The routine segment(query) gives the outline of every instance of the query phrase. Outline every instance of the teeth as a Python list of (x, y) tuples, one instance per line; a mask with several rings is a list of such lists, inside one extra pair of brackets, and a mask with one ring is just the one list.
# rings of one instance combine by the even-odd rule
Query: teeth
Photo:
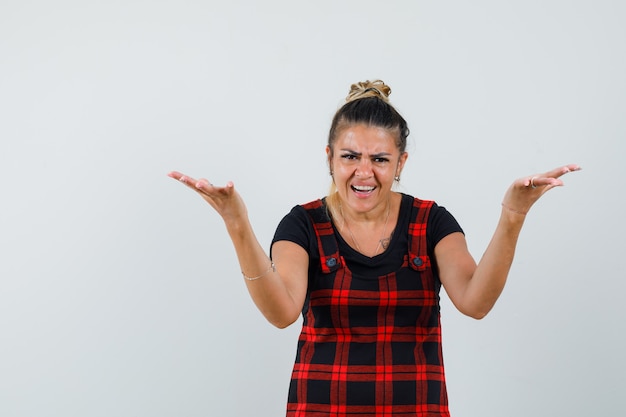
[(373, 186), (353, 186), (354, 189), (358, 191), (367, 192), (374, 190), (375, 187)]

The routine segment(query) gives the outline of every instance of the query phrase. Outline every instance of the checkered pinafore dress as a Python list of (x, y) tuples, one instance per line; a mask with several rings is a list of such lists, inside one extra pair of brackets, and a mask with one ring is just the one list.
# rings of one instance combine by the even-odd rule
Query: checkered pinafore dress
[(383, 276), (375, 277), (357, 276), (350, 271), (340, 253), (332, 225), (321, 200), (304, 205), (313, 222), (320, 254), (320, 263), (316, 274), (309, 279), (308, 297), (303, 309), (303, 327), (298, 342), (298, 350), (291, 381), (287, 411), (287, 417), (369, 416), (382, 417), (449, 416), (442, 355), (439, 309), (439, 295), (440, 283), (433, 276), (430, 259), (427, 253), (426, 224), (433, 202), (415, 199), (412, 207), (407, 251), (400, 269)]

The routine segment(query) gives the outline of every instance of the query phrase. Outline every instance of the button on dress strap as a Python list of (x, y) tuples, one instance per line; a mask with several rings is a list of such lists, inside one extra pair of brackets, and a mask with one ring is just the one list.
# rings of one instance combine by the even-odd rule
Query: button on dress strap
[(415, 198), (411, 212), (411, 218), (409, 226), (409, 263), (410, 267), (418, 271), (422, 271), (432, 266), (428, 255), (426, 230), (430, 211), (434, 202), (427, 200), (422, 200)]
[(340, 256), (337, 242), (331, 220), (323, 203), (323, 201), (319, 199), (301, 206), (307, 211), (312, 221), (317, 240), (320, 257), (320, 265), (322, 272), (328, 274), (337, 270), (343, 266), (343, 260)]

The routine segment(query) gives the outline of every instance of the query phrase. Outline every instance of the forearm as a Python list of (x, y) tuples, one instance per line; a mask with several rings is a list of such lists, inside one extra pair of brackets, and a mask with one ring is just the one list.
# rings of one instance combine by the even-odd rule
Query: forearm
[(503, 207), (500, 219), (490, 242), (467, 285), (464, 300), (464, 308), (467, 314), (475, 318), (482, 318), (490, 311), (499, 297), (504, 287), (513, 261), (517, 243), (525, 217), (525, 215)]
[(268, 321), (277, 327), (283, 328), (294, 322), (299, 315), (301, 307), (297, 305), (292, 295), (276, 269), (271, 267), (271, 261), (259, 243), (247, 218), (236, 221), (226, 222), (227, 230), (233, 243), (247, 288), (255, 304)]

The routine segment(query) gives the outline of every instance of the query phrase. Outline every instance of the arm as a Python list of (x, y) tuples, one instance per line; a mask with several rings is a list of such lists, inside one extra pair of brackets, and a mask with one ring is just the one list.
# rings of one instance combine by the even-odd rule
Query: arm
[(249, 292), (254, 302), (269, 322), (280, 328), (286, 327), (297, 320), (303, 306), (307, 288), (308, 255), (304, 249), (295, 243), (285, 241), (275, 242), (273, 251), (275, 269), (271, 267), (272, 263), (258, 241), (249, 220), (245, 204), (230, 182), (224, 187), (216, 187), (204, 179), (196, 180), (177, 172), (171, 172), (169, 176), (180, 181), (196, 192), (219, 213), (224, 222), (235, 249), (242, 273), (247, 277), (255, 278), (245, 280)]
[(462, 313), (477, 319), (483, 318), (493, 307), (504, 287), (513, 260), (517, 242), (526, 214), (533, 204), (546, 192), (555, 187), (564, 185), (559, 177), (566, 173), (581, 169), (576, 165), (568, 165), (537, 176), (516, 180), (507, 191), (504, 198), (500, 218), (493, 236), (477, 266), (468, 250), (464, 236), (460, 233), (453, 233), (442, 239), (435, 247), (434, 251), (441, 281), (452, 302)]

